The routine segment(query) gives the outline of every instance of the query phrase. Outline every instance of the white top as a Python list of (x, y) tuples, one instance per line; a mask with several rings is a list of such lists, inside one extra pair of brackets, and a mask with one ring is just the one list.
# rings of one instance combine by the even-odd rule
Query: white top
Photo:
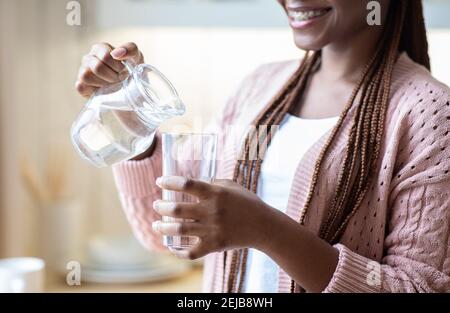
[[(273, 138), (264, 158), (261, 169), (257, 192), (258, 196), (265, 202), (271, 206), (283, 212), (286, 212), (289, 195), (295, 172), (300, 161), (306, 152), (328, 131), (336, 124), (338, 117), (327, 118), (323, 119), (304, 119), (288, 114), (280, 124), (280, 128)], [(244, 286), (245, 292), (264, 293), (273, 293), (277, 292), (278, 280), (278, 272), (279, 268), (275, 262), (263, 253), (254, 249), (249, 249), (247, 269)]]

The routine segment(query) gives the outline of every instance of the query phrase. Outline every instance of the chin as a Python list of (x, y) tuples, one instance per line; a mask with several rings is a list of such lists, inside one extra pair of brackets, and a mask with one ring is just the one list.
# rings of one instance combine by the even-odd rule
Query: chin
[(302, 50), (317, 51), (321, 50), (322, 49), (330, 43), (330, 41), (325, 38), (319, 38), (315, 36), (307, 36), (304, 34), (298, 34), (294, 29), (294, 42), (297, 47)]

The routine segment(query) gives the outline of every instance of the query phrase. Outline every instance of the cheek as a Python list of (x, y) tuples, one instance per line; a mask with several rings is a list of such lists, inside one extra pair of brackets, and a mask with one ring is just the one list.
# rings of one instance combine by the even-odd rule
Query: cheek
[(367, 6), (368, 0), (357, 1), (351, 0), (335, 0), (336, 4), (337, 17), (336, 18), (335, 29), (336, 35), (345, 38), (349, 38), (353, 34), (366, 27), (368, 27), (367, 20), (368, 13)]

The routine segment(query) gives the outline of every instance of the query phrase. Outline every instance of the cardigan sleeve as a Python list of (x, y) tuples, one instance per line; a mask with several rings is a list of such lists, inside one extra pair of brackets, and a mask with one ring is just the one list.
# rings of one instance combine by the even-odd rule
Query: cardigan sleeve
[(416, 82), (428, 88), (419, 92), (406, 89), (405, 97), (409, 95), (410, 100), (407, 106), (399, 106), (397, 110), (404, 111), (402, 122), (398, 124), (402, 135), (397, 149), (397, 153), (389, 197), (386, 233), (384, 241), (384, 253), (380, 263), (358, 254), (341, 244), (335, 246), (339, 251), (339, 260), (334, 275), (324, 292), (450, 292), (450, 146), (450, 93), (447, 87), (435, 84), (431, 81)]
[(113, 174), (121, 203), (128, 221), (136, 238), (145, 248), (153, 250), (164, 250), (162, 243), (161, 237), (152, 231), (152, 223), (161, 218), (153, 209), (153, 202), (161, 197), (161, 189), (155, 185), (156, 178), (162, 175), (162, 165), (161, 161), (162, 157), (161, 137), (158, 132), (155, 137), (156, 143), (152, 156), (143, 160), (122, 162), (113, 166)]
[[(339, 251), (339, 258), (338, 265), (332, 279), (324, 292), (450, 292), (450, 253), (449, 244), (450, 222), (450, 181), (446, 180), (441, 182), (411, 189), (405, 194), (409, 199), (409, 204), (401, 206), (407, 202), (400, 200), (392, 209), (393, 214), (398, 215), (391, 218), (389, 230), (385, 240), (385, 254), (380, 263), (355, 253), (340, 243), (335, 246)], [(398, 218), (402, 213), (405, 218)]]

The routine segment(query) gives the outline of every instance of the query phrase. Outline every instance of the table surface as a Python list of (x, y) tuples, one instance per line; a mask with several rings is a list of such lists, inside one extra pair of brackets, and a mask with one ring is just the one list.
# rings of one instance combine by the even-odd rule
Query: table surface
[(202, 272), (202, 267), (196, 267), (186, 273), (178, 278), (159, 282), (130, 284), (104, 284), (82, 283), (81, 286), (68, 286), (65, 281), (64, 277), (53, 275), (48, 275), (46, 278), (46, 286), (45, 291), (48, 292), (64, 293), (81, 292), (91, 293), (100, 292), (105, 292), (109, 293), (113, 292), (152, 293), (191, 292), (201, 292)]

